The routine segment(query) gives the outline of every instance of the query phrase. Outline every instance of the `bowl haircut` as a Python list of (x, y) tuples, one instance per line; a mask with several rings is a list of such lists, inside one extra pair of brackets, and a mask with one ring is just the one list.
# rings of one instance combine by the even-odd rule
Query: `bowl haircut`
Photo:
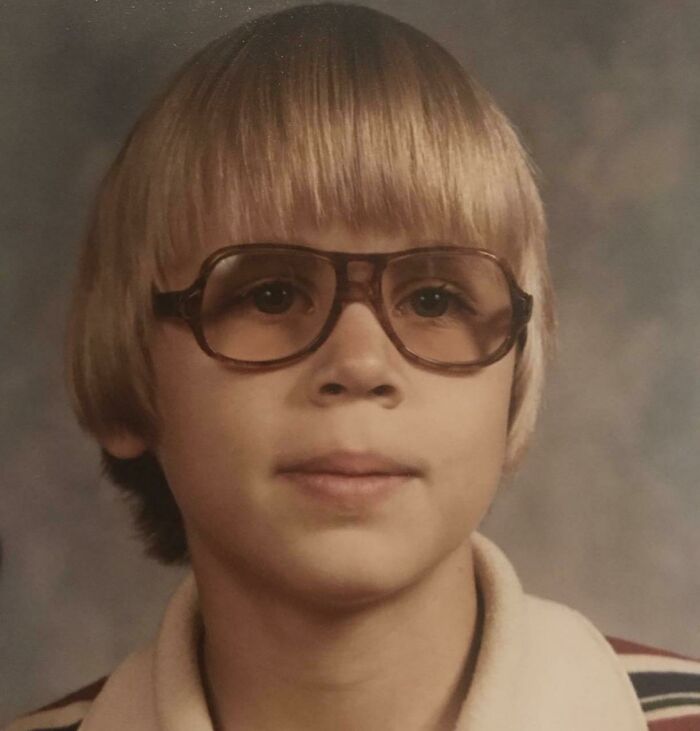
[[(418, 30), (383, 13), (360, 6), (330, 3), (297, 7), (251, 20), (214, 41), (189, 60), (135, 125), (99, 187), (84, 239), (68, 327), (67, 374), (74, 407), (82, 427), (97, 437), (127, 429), (155, 444), (160, 429), (149, 346), (156, 324), (151, 305), (152, 285), (167, 290), (174, 271), (198, 263), (210, 251), (233, 242), (295, 240), (300, 230), (340, 223), (352, 231), (404, 234), (412, 241), (438, 241), (488, 249), (508, 260), (521, 287), (535, 297), (526, 345), (517, 354), (510, 410), (505, 470), (512, 470), (522, 456), (535, 423), (554, 326), (542, 206), (528, 158), (510, 124), (491, 99), (443, 47)], [(188, 561), (183, 521), (155, 456), (150, 452), (131, 460), (117, 459), (102, 451), (106, 473), (127, 493), (149, 554), (168, 564)]]

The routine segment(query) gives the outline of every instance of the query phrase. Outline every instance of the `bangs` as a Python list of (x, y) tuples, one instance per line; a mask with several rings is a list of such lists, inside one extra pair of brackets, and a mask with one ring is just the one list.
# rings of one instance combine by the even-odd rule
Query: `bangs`
[(208, 46), (185, 67), (150, 116), (148, 139), (160, 141), (150, 166), (140, 168), (149, 177), (146, 239), (155, 242), (155, 264), (158, 279), (182, 261), (231, 243), (256, 240), (293, 240), (300, 230), (342, 224), (352, 231), (369, 230), (404, 233), (409, 237), (490, 249), (513, 260), (532, 229), (532, 197), (526, 193), (532, 183), (522, 151), (509, 125), (486, 96), (440, 46), (419, 31), (364, 7), (347, 14), (332, 5), (296, 8), (269, 18), (258, 19)]

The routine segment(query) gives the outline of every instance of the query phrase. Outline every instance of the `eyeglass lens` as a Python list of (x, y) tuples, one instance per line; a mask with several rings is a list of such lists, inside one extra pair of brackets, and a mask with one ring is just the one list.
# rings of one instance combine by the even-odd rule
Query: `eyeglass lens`
[[(258, 251), (250, 253), (238, 253), (221, 259), (210, 273), (202, 298), (201, 317), (203, 334), (211, 349), (228, 358), (249, 361), (268, 361), (292, 356), (308, 347), (319, 335), (331, 312), (336, 288), (336, 271), (329, 260), (309, 252)], [(494, 354), (510, 336), (513, 314), (509, 285), (499, 265), (492, 259), (461, 252), (419, 252), (390, 260), (382, 274), (380, 290), (388, 323), (405, 347), (418, 356), (447, 364), (479, 362)]]

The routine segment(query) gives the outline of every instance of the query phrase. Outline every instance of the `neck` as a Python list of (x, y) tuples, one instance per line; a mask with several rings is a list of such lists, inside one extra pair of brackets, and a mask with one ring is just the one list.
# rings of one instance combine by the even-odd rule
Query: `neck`
[(453, 728), (470, 684), (478, 651), (481, 617), (470, 546), (466, 543), (412, 585), (388, 598), (350, 609), (329, 611), (297, 600), (272, 595), (259, 587), (252, 591), (249, 582), (239, 581), (230, 569), (209, 561), (197, 561), (196, 550), (192, 553), (199, 589), (204, 632), (200, 661), (214, 726), (217, 731), (259, 731), (283, 728), (287, 731), (323, 729), (381, 731), (446, 731)]

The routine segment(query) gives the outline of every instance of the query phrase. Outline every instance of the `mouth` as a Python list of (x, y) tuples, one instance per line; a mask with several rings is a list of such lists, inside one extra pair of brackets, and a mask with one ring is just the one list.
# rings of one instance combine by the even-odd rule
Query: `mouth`
[(318, 455), (283, 461), (277, 470), (288, 482), (296, 487), (305, 495), (320, 501), (332, 507), (355, 510), (368, 508), (386, 499), (413, 478), (422, 474), (416, 466), (373, 452), (336, 451)]
[(416, 475), (420, 472), (415, 466), (405, 463), (378, 453), (370, 452), (339, 451), (299, 458), (292, 458), (282, 461), (278, 468), (279, 472), (309, 473), (314, 474), (320, 473), (353, 476), (380, 475)]

